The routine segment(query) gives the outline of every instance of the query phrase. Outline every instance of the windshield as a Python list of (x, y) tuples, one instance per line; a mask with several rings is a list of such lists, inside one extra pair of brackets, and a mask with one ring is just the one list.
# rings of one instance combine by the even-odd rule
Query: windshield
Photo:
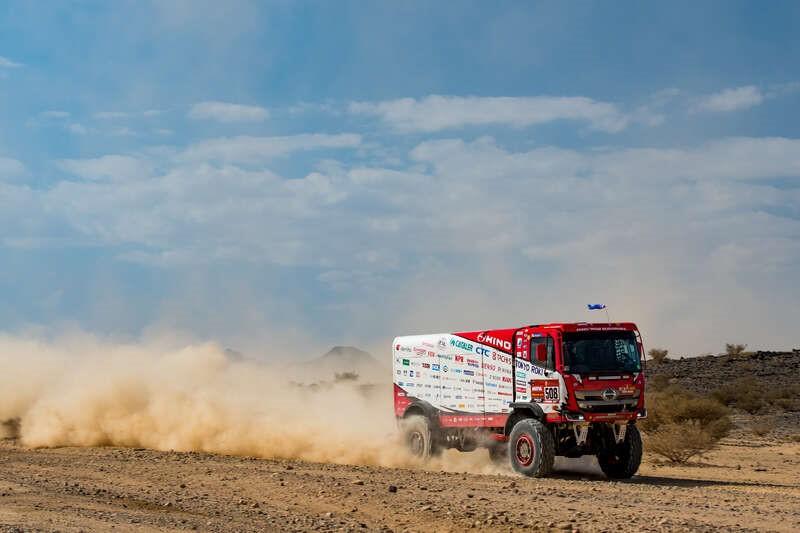
[(602, 372), (637, 372), (641, 370), (641, 364), (638, 348), (633, 331), (620, 331), (618, 332), (596, 332), (564, 333), (564, 359), (565, 371), (575, 374), (580, 374)]

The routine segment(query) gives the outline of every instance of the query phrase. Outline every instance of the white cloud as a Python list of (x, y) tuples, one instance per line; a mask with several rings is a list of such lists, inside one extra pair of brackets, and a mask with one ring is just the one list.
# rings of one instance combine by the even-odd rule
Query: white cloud
[(499, 124), (517, 127), (530, 126), (560, 120), (572, 120), (588, 123), (591, 128), (609, 132), (619, 132), (628, 125), (629, 119), (614, 104), (596, 101), (585, 97), (550, 97), (546, 96), (524, 97), (468, 97), (431, 95), (420, 99), (406, 98), (380, 102), (354, 102), (349, 105), (350, 113), (376, 116), (397, 130), (430, 132), (469, 126)]
[[(449, 138), (420, 143), (398, 169), (329, 161), (298, 179), (286, 179), (267, 168), (272, 157), (306, 149), (361, 146), (358, 135), (304, 135), (289, 137), (238, 137), (201, 142), (181, 152), (153, 151), (144, 156), (115, 156), (62, 162), (62, 168), (84, 179), (63, 181), (42, 192), (17, 187), (1, 193), (34, 214), (31, 196), (78, 241), (124, 247), (126, 259), (180, 270), (208, 263), (305, 266), (338, 293), (337, 301), (361, 327), (377, 331), (477, 327), (491, 318), (492, 323), (588, 319), (580, 311), (586, 302), (597, 299), (612, 306), (612, 318), (639, 320), (650, 342), (674, 349), (711, 350), (735, 339), (767, 347), (789, 341), (789, 319), (796, 304), (784, 289), (800, 284), (796, 266), (800, 261), (800, 189), (774, 186), (772, 178), (797, 179), (800, 173), (800, 138), (723, 138), (696, 146), (676, 147), (579, 149), (545, 146), (512, 151), (487, 136), (471, 142)], [(9, 204), (0, 208), (0, 223), (13, 213), (22, 209)], [(36, 242), (36, 232), (13, 236), (16, 242)], [(433, 306), (412, 305), (419, 300), (438, 302)], [(504, 301), (500, 309), (490, 303)]]
[(116, 155), (107, 155), (98, 158), (62, 160), (58, 164), (64, 171), (87, 180), (97, 181), (101, 180), (108, 181), (144, 179), (151, 174), (153, 165), (146, 160), (130, 156)]
[(70, 117), (70, 113), (66, 111), (58, 110), (50, 110), (39, 113), (39, 117), (46, 119), (65, 119)]
[(243, 105), (216, 101), (207, 101), (193, 105), (188, 114), (189, 118), (197, 120), (212, 120), (225, 123), (242, 122), (260, 122), (266, 120), (269, 116), (269, 111), (265, 108), (258, 106)]
[(261, 137), (241, 136), (208, 140), (192, 145), (185, 150), (180, 157), (187, 160), (198, 161), (217, 161), (234, 163), (253, 164), (267, 161), (275, 157), (285, 155), (292, 152), (320, 149), (356, 148), (361, 142), (361, 135), (351, 134), (302, 134), (291, 136)]
[(748, 109), (760, 105), (766, 97), (758, 87), (751, 85), (726, 89), (720, 92), (705, 96), (697, 100), (692, 109), (697, 112), (728, 112)]
[(0, 157), (0, 182), (5, 178), (18, 176), (26, 172), (25, 166), (19, 161), (12, 158)]
[(78, 135), (84, 135), (89, 132), (86, 127), (79, 123), (73, 123), (69, 124), (67, 128), (69, 132)]
[(93, 114), (93, 118), (100, 120), (114, 120), (125, 119), (131, 117), (132, 115), (131, 113), (118, 111), (101, 111)]
[(6, 57), (0, 56), (0, 68), (17, 68), (22, 66), (22, 64), (12, 61)]

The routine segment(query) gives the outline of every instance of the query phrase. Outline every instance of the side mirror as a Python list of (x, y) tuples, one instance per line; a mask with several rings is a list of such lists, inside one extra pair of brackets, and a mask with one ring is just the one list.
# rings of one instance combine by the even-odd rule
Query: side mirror
[(546, 344), (542, 343), (536, 345), (536, 355), (535, 353), (536, 360), (542, 363), (547, 363), (547, 348)]

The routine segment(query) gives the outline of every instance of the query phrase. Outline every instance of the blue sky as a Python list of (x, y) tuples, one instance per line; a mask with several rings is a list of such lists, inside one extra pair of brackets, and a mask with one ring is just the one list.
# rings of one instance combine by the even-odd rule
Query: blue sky
[(799, 345), (794, 318), (800, 305), (800, 43), (800, 6), (794, 2), (675, 2), (667, 4), (570, 2), (271, 2), (73, 2), (45, 5), (9, 1), (0, 8), (0, 291), (0, 322), (7, 331), (55, 331), (71, 327), (125, 339), (175, 331), (256, 351), (305, 351), (345, 342), (379, 350), (394, 334), (500, 327), (533, 322), (589, 319), (584, 303), (607, 302), (613, 318), (639, 321), (648, 343), (690, 353), (721, 350), (724, 342), (743, 342), (755, 347), (789, 347)]

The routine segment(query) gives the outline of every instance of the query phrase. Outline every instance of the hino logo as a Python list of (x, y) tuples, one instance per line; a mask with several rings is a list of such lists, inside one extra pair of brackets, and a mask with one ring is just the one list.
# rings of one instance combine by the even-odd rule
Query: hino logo
[(606, 401), (611, 401), (616, 399), (618, 395), (617, 391), (615, 389), (609, 388), (605, 390), (601, 393), (602, 398)]
[(477, 336), (478, 342), (485, 343), (511, 352), (512, 345), (510, 341), (507, 341), (482, 333)]

